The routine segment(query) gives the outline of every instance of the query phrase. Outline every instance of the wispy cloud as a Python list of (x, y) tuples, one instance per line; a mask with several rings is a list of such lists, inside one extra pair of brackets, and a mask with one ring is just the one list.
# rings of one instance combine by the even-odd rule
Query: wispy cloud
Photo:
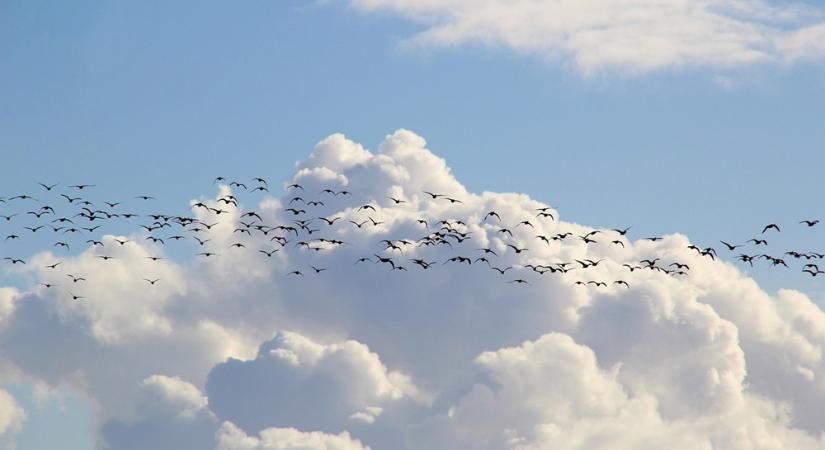
[(733, 0), (668, 0), (658, 1), (636, 0), (588, 0), (576, 1), (554, 0), (447, 0), (443, 1), (413, 0), (349, 0), (349, 4), (363, 12), (391, 11), (420, 24), (424, 30), (409, 39), (414, 43), (429, 46), (450, 46), (470, 44), (507, 48), (520, 53), (537, 55), (572, 66), (585, 75), (603, 72), (638, 74), (670, 69), (701, 68), (727, 69), (760, 64), (795, 64), (802, 61), (821, 61), (825, 56), (824, 38), (825, 9), (807, 4), (783, 1), (777, 2)]

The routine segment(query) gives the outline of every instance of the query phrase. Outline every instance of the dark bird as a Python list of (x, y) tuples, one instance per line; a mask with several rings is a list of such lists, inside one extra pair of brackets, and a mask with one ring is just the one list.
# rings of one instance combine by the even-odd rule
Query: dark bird
[(779, 232), (781, 232), (781, 231), (778, 225), (774, 223), (773, 223), (765, 226), (762, 231), (763, 235), (767, 230), (772, 229), (774, 229)]
[(804, 220), (798, 223), (802, 224), (804, 224), (803, 223), (809, 227), (812, 227), (819, 223), (820, 222), (817, 218), (817, 220)]
[(295, 271), (288, 272), (286, 275), (286, 276), (293, 275), (304, 277), (303, 273), (298, 270), (293, 270)]
[(90, 187), (94, 187), (96, 185), (92, 184), (81, 184), (77, 185), (72, 185), (68, 187), (79, 189), (77, 190), (82, 190)]
[(530, 283), (525, 280), (521, 279), (513, 279), (515, 280), (508, 281), (508, 283), (525, 284), (530, 285)]
[(82, 277), (73, 275), (71, 274), (67, 274), (72, 280), (73, 283), (76, 283), (80, 281), (86, 281), (86, 279)]
[(507, 246), (513, 249), (516, 253), (517, 254), (519, 254), (525, 251), (526, 251), (530, 250), (526, 248), (519, 248), (514, 245), (510, 244), (507, 244)]
[(626, 281), (622, 280), (618, 280), (614, 281), (614, 284), (624, 285), (629, 288), (629, 284)]
[(752, 242), (756, 245), (768, 245), (768, 244), (767, 240), (761, 239), (754, 239), (756, 238), (746, 241), (748, 242)]
[(404, 200), (395, 198), (390, 196), (391, 197), (386, 197), (391, 200), (397, 205), (401, 203), (408, 203)]
[(621, 235), (621, 236), (625, 236), (627, 233), (632, 227), (633, 226), (630, 226), (624, 229), (612, 229), (612, 231), (613, 231)]
[(271, 258), (273, 254), (279, 251), (278, 249), (274, 249), (270, 251), (263, 250), (259, 250), (259, 252), (267, 256), (267, 257)]
[(323, 271), (328, 270), (327, 268), (319, 268), (312, 265), (308, 266), (314, 270), (316, 274), (318, 274)]
[(736, 248), (744, 246), (742, 245), (744, 244), (735, 245), (728, 243), (724, 241), (719, 241), (729, 249), (727, 250), (734, 251)]
[(614, 240), (610, 243), (617, 245), (621, 245), (624, 249), (625, 245), (621, 240)]
[(155, 280), (145, 278), (143, 279), (149, 283), (149, 284), (154, 285), (161, 279), (153, 279)]
[(489, 211), (484, 217), (482, 220), (483, 221), (485, 220), (489, 217), (494, 217), (501, 221), (501, 217), (500, 216), (497, 212), (493, 211)]
[(335, 217), (331, 219), (326, 218), (322, 217), (318, 217), (318, 219), (320, 219), (327, 223), (330, 226), (334, 224), (334, 222), (342, 218), (340, 217)]
[(155, 197), (146, 195), (139, 195), (141, 196), (137, 196), (134, 198), (139, 199), (146, 200), (155, 199)]
[(41, 186), (47, 191), (51, 191), (54, 187), (58, 186), (59, 183), (58, 183), (51, 185), (47, 185), (43, 183), (37, 183)]
[(439, 197), (443, 197), (446, 195), (441, 194), (437, 194), (430, 192), (426, 191), (422, 191), (426, 194), (432, 197), (431, 198), (431, 199), (435, 199)]
[(203, 253), (198, 253), (195, 255), (202, 256), (203, 256), (207, 258), (211, 256), (218, 256), (217, 254), (209, 252), (201, 252)]

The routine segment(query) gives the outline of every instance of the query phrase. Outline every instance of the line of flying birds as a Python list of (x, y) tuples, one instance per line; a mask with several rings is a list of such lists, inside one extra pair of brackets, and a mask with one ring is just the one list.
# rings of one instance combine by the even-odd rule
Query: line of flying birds
[[(311, 195), (300, 183), (286, 185), (285, 203), (277, 223), (267, 224), (259, 212), (242, 210), (237, 197), (227, 193), (213, 202), (192, 202), (192, 211), (202, 211), (206, 219), (180, 215), (128, 212), (123, 209), (127, 201), (92, 201), (86, 193), (95, 191), (95, 184), (75, 184), (58, 191), (60, 184), (39, 183), (42, 195), (48, 196), (48, 202), (25, 193), (0, 198), (4, 214), (0, 214), (0, 226), (12, 228), (4, 231), (3, 244), (24, 239), (28, 235), (51, 231), (58, 239), (51, 247), (68, 252), (74, 247), (91, 246), (100, 251), (95, 257), (105, 262), (117, 258), (103, 250), (107, 245), (126, 246), (133, 241), (111, 236), (105, 240), (98, 232), (114, 221), (136, 219), (148, 222), (139, 225), (148, 235), (143, 239), (162, 246), (172, 241), (192, 241), (200, 251), (194, 255), (205, 258), (221, 257), (210, 244), (212, 229), (223, 222), (221, 217), (234, 212), (239, 216), (231, 234), (239, 238), (228, 246), (231, 251), (252, 250), (265, 258), (271, 258), (282, 249), (296, 249), (314, 253), (331, 250), (348, 243), (338, 238), (342, 226), (355, 230), (374, 229), (386, 223), (373, 216), (385, 209), (408, 203), (410, 199), (387, 196), (387, 207), (379, 206), (376, 200), (351, 204), (336, 216), (321, 214), (330, 199), (350, 199), (356, 196), (346, 189), (323, 188)], [(427, 233), (411, 238), (376, 240), (381, 245), (372, 254), (358, 257), (353, 264), (371, 263), (386, 266), (390, 272), (407, 272), (409, 265), (425, 271), (446, 265), (485, 265), (490, 270), (504, 276), (511, 270), (522, 275), (508, 279), (506, 283), (531, 285), (524, 274), (531, 272), (540, 275), (578, 273), (597, 267), (608, 259), (574, 259), (562, 262), (542, 263), (517, 261), (511, 264), (503, 263), (503, 253), (522, 258), (530, 249), (513, 235), (516, 230), (536, 229), (537, 221), (556, 221), (555, 208), (545, 206), (535, 209), (533, 218), (519, 218), (513, 226), (504, 226), (504, 218), (496, 211), (490, 210), (475, 225), (486, 226), (504, 244), (495, 248), (475, 246), (469, 217), (434, 219), (418, 218), (415, 225)], [(580, 241), (585, 245), (604, 244), (625, 248), (625, 238), (631, 227), (590, 231), (578, 235), (570, 231), (549, 235), (533, 232), (533, 238), (544, 245), (571, 240)], [(801, 271), (814, 277), (825, 273), (819, 265), (825, 253), (788, 251), (781, 255), (762, 253), (749, 254), (740, 251), (734, 259), (751, 265), (762, 259), (774, 267), (790, 267), (785, 259), (804, 260)], [(659, 257), (620, 265), (628, 271), (649, 270), (676, 277), (688, 275), (690, 268), (685, 262), (673, 261), (665, 263)], [(269, 193), (269, 183), (259, 176), (246, 183), (217, 177), (212, 184), (221, 183), (238, 191)], [(460, 254), (441, 260), (430, 261), (421, 257), (422, 247), (446, 247)], [(736, 253), (739, 248), (768, 248), (767, 238), (757, 237), (741, 243), (719, 242), (730, 252)], [(464, 203), (460, 198), (424, 190), (422, 198), (454, 207)], [(331, 269), (317, 263), (287, 271), (286, 277), (305, 277), (305, 272), (319, 274)], [(572, 284), (579, 286), (606, 287), (610, 285), (631, 287), (625, 279), (607, 281), (579, 279)], [(715, 260), (718, 256), (715, 248), (690, 245), (686, 248), (699, 256)], [(85, 275), (64, 273), (70, 286), (86, 281)], [(779, 225), (773, 223), (763, 226), (761, 236), (781, 232)], [(142, 194), (131, 198), (145, 206), (155, 200), (155, 196)], [(27, 264), (23, 258), (3, 256), (8, 265)], [(160, 278), (146, 275), (143, 279), (151, 287), (161, 282)], [(818, 219), (804, 219), (799, 224), (810, 228), (820, 223)], [(48, 290), (63, 283), (51, 280), (38, 283)], [(66, 291), (74, 301), (87, 298), (66, 287)], [(62, 262), (56, 261), (44, 267), (57, 272)], [(656, 242), (664, 238), (656, 236), (642, 239)], [(164, 259), (160, 256), (147, 256), (152, 262)], [(410, 249), (414, 249), (414, 258), (406, 257)], [(24, 226), (18, 223), (28, 218)]]

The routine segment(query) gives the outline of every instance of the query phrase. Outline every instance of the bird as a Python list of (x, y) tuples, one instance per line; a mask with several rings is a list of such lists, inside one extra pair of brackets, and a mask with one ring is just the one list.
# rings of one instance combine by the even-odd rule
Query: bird
[(629, 227), (622, 229), (612, 229), (612, 231), (613, 231), (621, 235), (621, 236), (625, 236), (627, 233), (632, 227), (633, 226), (629, 226)]
[(489, 217), (494, 217), (501, 221), (501, 218), (499, 214), (495, 211), (490, 211), (483, 217), (482, 221), (484, 221)]
[(394, 204), (399, 205), (397, 204), (404, 203), (408, 203), (404, 200), (395, 198), (391, 196), (387, 197), (387, 198), (394, 202)]
[(727, 250), (734, 251), (736, 248), (744, 246), (742, 245), (744, 244), (735, 245), (728, 243), (724, 241), (719, 241), (729, 249)]
[(510, 283), (523, 284), (530, 285), (530, 283), (523, 279), (515, 279), (507, 282)]
[(515, 247), (517, 246), (511, 244), (507, 244), (507, 246), (513, 249), (516, 253), (517, 254), (519, 254), (525, 251), (526, 251), (530, 250), (527, 248), (523, 248)]
[(274, 249), (270, 251), (263, 250), (259, 250), (259, 252), (267, 256), (267, 257), (271, 258), (273, 254), (279, 251), (278, 249)]
[(58, 186), (59, 183), (57, 183), (50, 185), (45, 184), (41, 182), (39, 183), (37, 183), (41, 186), (47, 191), (51, 191), (54, 187)]
[(154, 285), (161, 279), (153, 279), (155, 280), (145, 278), (143, 279), (149, 283), (149, 284)]
[(781, 230), (777, 224), (773, 223), (772, 223), (765, 226), (762, 231), (763, 235), (767, 230), (771, 229), (775, 229), (777, 232), (781, 232)]
[(629, 288), (629, 284), (626, 281), (622, 280), (617, 280), (612, 283), (615, 284), (624, 285)]
[(800, 224), (804, 224), (803, 223), (809, 227), (813, 227), (814, 226), (820, 222), (817, 218), (816, 220), (804, 220), (799, 222)]

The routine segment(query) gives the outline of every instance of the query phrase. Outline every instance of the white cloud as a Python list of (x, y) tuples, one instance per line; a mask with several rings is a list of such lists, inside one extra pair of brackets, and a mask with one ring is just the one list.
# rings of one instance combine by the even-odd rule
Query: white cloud
[(212, 410), (223, 417), (232, 417), (234, 422), (249, 430), (260, 431), (272, 425), (329, 431), (341, 429), (348, 425), (348, 419), (357, 419), (370, 424), (383, 412), (383, 408), (403, 399), (421, 403), (427, 402), (428, 398), (414, 387), (408, 377), (395, 371), (388, 370), (381, 362), (378, 356), (363, 344), (352, 340), (324, 345), (292, 332), (279, 332), (270, 340), (263, 343), (255, 359), (246, 361), (232, 359), (215, 367), (211, 372), (207, 386)]
[(334, 435), (317, 432), (304, 432), (291, 428), (269, 428), (261, 431), (260, 437), (249, 436), (242, 430), (230, 422), (224, 422), (217, 434), (218, 450), (365, 450), (369, 449), (345, 432)]
[[(771, 296), (732, 264), (697, 256), (685, 235), (672, 234), (657, 242), (622, 239), (626, 249), (608, 242), (617, 237), (604, 228), (595, 245), (576, 238), (543, 242), (535, 235), (584, 234), (592, 229), (563, 219), (537, 218), (535, 209), (547, 204), (518, 193), (468, 192), (420, 135), (402, 129), (392, 134), (373, 152), (339, 134), (321, 141), (308, 160), (298, 163), (293, 181), (304, 186), (274, 198), (238, 193), (239, 211), (216, 202), (231, 191), (226, 185), (203, 203), (228, 211), (218, 216), (195, 207), (192, 214), (215, 226), (198, 236), (212, 240), (204, 245), (179, 243), (175, 251), (215, 251), (220, 257), (151, 262), (146, 255), (165, 256), (164, 247), (150, 245), (137, 230), (129, 244), (104, 247), (118, 258), (104, 264), (97, 257), (102, 248), (63, 258), (60, 270), (85, 274), (89, 282), (76, 284), (88, 301), (75, 301), (58, 289), (5, 290), (0, 299), (0, 361), (20, 378), (82, 393), (96, 406), (99, 443), (108, 442), (114, 448), (208, 448), (218, 442), (226, 448), (365, 448), (548, 448), (596, 448), (608, 439), (612, 448), (674, 447), (728, 449), (823, 448), (825, 427), (820, 419), (825, 400), (825, 313), (803, 294), (789, 289)], [(342, 217), (332, 226), (314, 220), (312, 235), (287, 233), (291, 242), (283, 247), (257, 231), (250, 236), (235, 232), (243, 212), (255, 210), (267, 225), (294, 225), (295, 216), (283, 210), (296, 195), (325, 204), (306, 208), (307, 216)], [(384, 249), (381, 240), (420, 239), (445, 219), (462, 219), (469, 234), (463, 244), (450, 237), (451, 246), (403, 246), (403, 251)], [(690, 265), (689, 275), (676, 277), (651, 270), (627, 271), (621, 264), (659, 257), (663, 264), (679, 261)], [(605, 258), (596, 268), (540, 276), (524, 265)], [(482, 262), (471, 265), (443, 262), (457, 254), (477, 258), (488, 246), (499, 255), (489, 256), (492, 266), (513, 267), (502, 276)], [(41, 268), (56, 257), (42, 252), (24, 270), (46, 282), (66, 274)], [(408, 271), (390, 271), (386, 264), (354, 261), (377, 253), (389, 256)], [(321, 236), (346, 242), (341, 245), (312, 243), (323, 251), (306, 250), (295, 243)], [(419, 269), (410, 258), (438, 261), (431, 270)], [(574, 281), (607, 281), (604, 288), (575, 286)], [(324, 188), (351, 191), (352, 195), (321, 194)], [(358, 228), (347, 220), (384, 222)], [(461, 200), (432, 199), (425, 190)], [(280, 250), (269, 258), (257, 252), (263, 248)], [(518, 277), (532, 283), (525, 286), (506, 283)], [(154, 289), (141, 278), (162, 278)], [(530, 249), (517, 255), (507, 244)], [(504, 225), (512, 231), (512, 238), (498, 231)], [(493, 209), (503, 218), (483, 218)], [(309, 265), (328, 269), (316, 275)], [(285, 275), (298, 268), (304, 277)], [(247, 248), (229, 248), (237, 240)], [(611, 284), (620, 278), (630, 287)], [(515, 225), (528, 219), (533, 227)], [(367, 203), (376, 210), (357, 210)], [(388, 196), (406, 201), (396, 205)]]
[(697, 1), (669, 0), (654, 2), (639, 0), (583, 0), (574, 2), (557, 0), (448, 0), (444, 1), (398, 0), (349, 0), (349, 4), (363, 12), (392, 11), (423, 25), (425, 29), (411, 39), (417, 44), (443, 46), (470, 44), (508, 48), (521, 53), (534, 54), (570, 63), (585, 74), (609, 70), (638, 73), (669, 69), (708, 67), (723, 69), (763, 63), (791, 64), (801, 60), (822, 60), (824, 54), (822, 34), (825, 9), (804, 3), (785, 1), (780, 2), (727, 0), (709, 0)]
[(0, 389), (0, 436), (7, 435), (19, 431), (26, 418), (26, 413), (11, 394), (5, 390)]
[(196, 386), (182, 380), (178, 377), (170, 377), (156, 374), (146, 378), (143, 382), (143, 386), (152, 394), (159, 396), (162, 401), (172, 406), (175, 410), (178, 416), (184, 418), (192, 418), (207, 408), (207, 399)]

